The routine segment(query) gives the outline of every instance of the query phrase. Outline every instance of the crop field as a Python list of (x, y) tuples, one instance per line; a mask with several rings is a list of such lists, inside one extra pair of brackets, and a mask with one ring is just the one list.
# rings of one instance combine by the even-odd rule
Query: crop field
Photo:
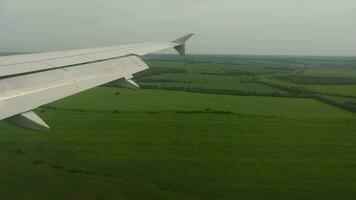
[[(144, 89), (132, 90), (107, 86), (93, 89), (38, 108), (36, 112), (52, 127), (50, 133), (39, 133), (17, 128), (0, 121), (0, 189), (1, 199), (86, 199), (140, 199), (187, 199), (191, 200), (206, 199), (216, 200), (236, 199), (353, 199), (356, 195), (356, 114), (353, 110), (352, 98), (354, 85), (307, 84), (294, 82), (285, 77), (302, 75), (307, 67), (330, 68), (332, 63), (338, 68), (351, 61), (318, 58), (226, 56), (189, 56), (185, 58), (168, 55), (153, 55), (145, 58), (153, 69), (136, 75), (135, 79)], [(322, 75), (312, 74), (317, 77), (326, 77)]]

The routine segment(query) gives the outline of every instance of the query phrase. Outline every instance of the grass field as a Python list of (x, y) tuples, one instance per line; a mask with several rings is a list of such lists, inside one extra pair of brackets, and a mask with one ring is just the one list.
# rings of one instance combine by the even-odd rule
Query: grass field
[(133, 91), (120, 89), (106, 88), (97, 88), (72, 97), (67, 100), (61, 101), (51, 104), (52, 109), (62, 109), (80, 111), (91, 111), (124, 112), (161, 113), (198, 112), (212, 111), (228, 112), (232, 114), (243, 115), (272, 116), (296, 118), (354, 118), (354, 114), (343, 110), (326, 105), (311, 99), (282, 98), (274, 97), (249, 97), (222, 95), (202, 94), (183, 92), (152, 90), (147, 90)]
[[(353, 145), (356, 115), (312, 100), (302, 99), (263, 97), (244, 97), (159, 91), (132, 91), (109, 88), (99, 88), (55, 103), (48, 109), (41, 109), (43, 118), (52, 126), (52, 133), (40, 134), (22, 130), (1, 124), (2, 136), (1, 142), (0, 192), (5, 199), (94, 199), (184, 199), (267, 199), (286, 198), (290, 199), (317, 198), (331, 199), (356, 195), (356, 174), (352, 173), (356, 163), (354, 156), (356, 149)], [(211, 110), (230, 111), (231, 113), (207, 112), (206, 107)], [(202, 112), (178, 112), (176, 111), (204, 111)], [(119, 90), (120, 95), (114, 95)], [(110, 112), (116, 109), (117, 113)]]
[[(356, 195), (356, 144), (356, 113), (320, 101), (310, 96), (309, 92), (344, 104), (349, 98), (320, 94), (327, 93), (353, 95), (353, 85), (312, 85), (294, 83), (282, 77), (293, 75), (303, 75), (305, 68), (335, 65), (342, 68), (351, 67), (353, 61), (315, 58), (280, 58), (239, 56), (188, 56), (187, 58), (155, 55), (150, 58), (151, 70), (138, 75), (135, 79), (141, 84), (153, 84), (171, 90), (145, 89), (135, 91), (110, 87), (99, 87), (39, 108), (35, 111), (51, 126), (51, 133), (39, 133), (21, 129), (0, 122), (0, 189), (1, 199), (71, 199), (75, 200), (144, 199), (150, 200), (163, 199), (215, 200), (238, 199), (353, 199)], [(200, 90), (195, 93), (189, 90), (193, 85)], [(235, 91), (251, 91), (241, 94)]]

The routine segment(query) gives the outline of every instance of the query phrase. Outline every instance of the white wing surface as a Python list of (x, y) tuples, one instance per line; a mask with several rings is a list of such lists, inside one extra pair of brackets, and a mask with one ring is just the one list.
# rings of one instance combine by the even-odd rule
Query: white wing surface
[(39, 131), (48, 130), (49, 126), (35, 114), (32, 110), (44, 105), (63, 98), (115, 80), (117, 84), (131, 88), (137, 88), (138, 86), (131, 79), (135, 73), (148, 69), (148, 66), (141, 60), (140, 56), (150, 53), (159, 51), (171, 48), (175, 48), (180, 54), (185, 54), (185, 42), (194, 34), (190, 34), (171, 42), (152, 42), (120, 46), (57, 52), (34, 54), (30, 54), (11, 56), (4, 56), (0, 57), (0, 119), (17, 126)]

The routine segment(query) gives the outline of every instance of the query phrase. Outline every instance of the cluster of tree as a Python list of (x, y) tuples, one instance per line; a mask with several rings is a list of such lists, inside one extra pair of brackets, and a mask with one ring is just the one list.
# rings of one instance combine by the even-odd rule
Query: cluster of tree
[(284, 86), (268, 82), (259, 81), (255, 81), (255, 83), (263, 84), (264, 85), (281, 90), (286, 91), (290, 93), (289, 96), (294, 97), (310, 97), (309, 93), (310, 93), (309, 91), (305, 90), (302, 88), (294, 87)]
[(185, 83), (189, 84), (194, 83), (196, 82), (185, 80), (177, 80), (171, 79), (151, 78), (144, 78), (139, 80), (139, 83), (144, 83), (142, 84), (147, 83)]
[(139, 80), (145, 77), (154, 75), (165, 74), (172, 74), (183, 73), (187, 73), (187, 71), (183, 69), (175, 68), (156, 67), (153, 67), (149, 69), (151, 70), (146, 70), (138, 73), (134, 75), (135, 80)]
[(218, 94), (227, 95), (248, 96), (263, 96), (284, 97), (294, 97), (294, 96), (287, 93), (274, 92), (270, 93), (260, 93), (253, 90), (247, 91), (249, 90), (239, 90), (219, 89), (211, 89), (207, 88), (191, 87), (171, 86), (165, 86), (151, 85), (147, 84), (142, 86), (143, 89), (155, 89), (168, 90), (183, 91), (201, 93)]
[(312, 95), (313, 98), (324, 103), (340, 108), (346, 110), (353, 112), (356, 112), (356, 107), (355, 107), (352, 105), (350, 105), (346, 103), (342, 103), (334, 101), (330, 99), (326, 98), (322, 96), (314, 95)]
[(344, 102), (347, 104), (352, 106), (356, 106), (356, 102)]
[(330, 84), (335, 85), (355, 84), (356, 84), (356, 78), (340, 77), (327, 77), (311, 76), (291, 75), (287, 76), (283, 76), (277, 77), (284, 80), (286, 80), (291, 81), (295, 83), (302, 84), (309, 84), (328, 85)]
[(263, 74), (267, 74), (265, 73), (252, 72), (240, 70), (226, 70), (226, 71), (218, 73), (210, 73), (204, 72), (200, 74), (207, 75), (224, 76), (257, 76)]
[(272, 71), (274, 73), (278, 72), (285, 73), (290, 73), (296, 71), (297, 68), (296, 67), (292, 67), (288, 66), (289, 67), (284, 66), (280, 67), (273, 66), (269, 66), (265, 68), (269, 71)]
[[(257, 83), (268, 85), (268, 86), (276, 88), (287, 91), (294, 97), (312, 98), (314, 99), (330, 105), (333, 106), (346, 110), (353, 112), (356, 112), (356, 103), (351, 102), (347, 102), (343, 103), (332, 100), (322, 96), (320, 96), (324, 94), (323, 93), (319, 93), (311, 92), (302, 88), (292, 87), (278, 85), (271, 83), (263, 82), (259, 82)], [(356, 97), (347, 95), (343, 95), (331, 94), (334, 96), (344, 97), (351, 98), (356, 98)]]
[(230, 115), (234, 115), (234, 113), (230, 111), (222, 111), (206, 109), (206, 110), (189, 111), (176, 111), (176, 113), (181, 114), (208, 114), (206, 113), (213, 114), (217, 114)]
[(314, 92), (315, 93), (322, 95), (326, 95), (338, 97), (348, 98), (352, 99), (356, 99), (356, 96), (341, 94), (332, 94), (328, 93)]

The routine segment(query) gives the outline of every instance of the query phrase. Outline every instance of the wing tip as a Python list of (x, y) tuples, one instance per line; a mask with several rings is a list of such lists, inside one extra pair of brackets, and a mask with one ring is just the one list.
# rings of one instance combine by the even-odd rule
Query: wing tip
[(172, 43), (180, 44), (184, 44), (185, 43), (193, 36), (194, 36), (194, 33), (190, 33), (188, 34), (187, 34), (177, 39), (172, 41)]
[(188, 40), (194, 35), (194, 33), (190, 33), (177, 39), (171, 42), (177, 45), (174, 47), (177, 52), (181, 55), (185, 55), (186, 53), (186, 45), (185, 45)]

